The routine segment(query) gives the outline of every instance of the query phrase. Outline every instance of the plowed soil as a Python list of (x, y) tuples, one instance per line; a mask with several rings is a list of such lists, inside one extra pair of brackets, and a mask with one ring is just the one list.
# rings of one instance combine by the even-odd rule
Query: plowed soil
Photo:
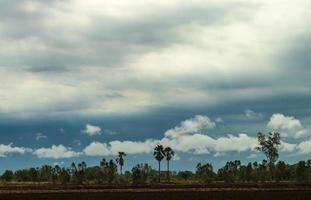
[(156, 185), (145, 187), (147, 186), (119, 186), (81, 185), (80, 186), (72, 185), (63, 186), (61, 185), (47, 185), (20, 185), (0, 186), (0, 200), (58, 200), (80, 200), (119, 199), (134, 200), (138, 199), (149, 200), (158, 199), (162, 200), (167, 199), (183, 199), (187, 200), (196, 199), (219, 200), (271, 200), (311, 200), (311, 186), (306, 184), (230, 184), (194, 185)]

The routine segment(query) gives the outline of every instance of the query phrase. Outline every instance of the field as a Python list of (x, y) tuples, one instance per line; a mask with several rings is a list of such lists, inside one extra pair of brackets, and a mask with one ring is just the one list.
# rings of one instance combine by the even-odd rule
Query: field
[(305, 184), (240, 184), (236, 185), (230, 184), (194, 185), (154, 185), (146, 187), (147, 186), (116, 186), (84, 185), (77, 186), (73, 185), (62, 186), (60, 185), (27, 185), (6, 185), (0, 186), (0, 200), (12, 199), (17, 200), (25, 200), (42, 199), (47, 200), (51, 199), (70, 200), (81, 199), (85, 200), (112, 199), (145, 199), (149, 200), (158, 199), (198, 199), (219, 200), (250, 199), (254, 200), (259, 199), (261, 200), (266, 199), (299, 200), (310, 199), (311, 193), (311, 185)]

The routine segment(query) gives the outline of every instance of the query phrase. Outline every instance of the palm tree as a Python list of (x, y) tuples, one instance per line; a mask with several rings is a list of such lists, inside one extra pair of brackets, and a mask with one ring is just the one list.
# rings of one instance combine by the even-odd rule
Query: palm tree
[(122, 177), (122, 170), (124, 163), (124, 158), (122, 158), (126, 156), (127, 155), (123, 152), (118, 152), (118, 159), (117, 157), (116, 161), (120, 166), (120, 173)]
[(164, 149), (162, 145), (158, 145), (154, 148), (154, 152), (153, 154), (155, 158), (158, 162), (158, 176), (159, 174), (158, 180), (160, 184), (160, 177), (161, 173), (160, 168), (160, 163), (164, 157)]
[(78, 175), (79, 183), (83, 183), (83, 182), (85, 178), (85, 173), (87, 166), (85, 162), (83, 160), (82, 162), (78, 164), (78, 169), (77, 167), (78, 172), (77, 170)]
[(169, 163), (172, 158), (174, 155), (174, 151), (171, 149), (173, 148), (167, 147), (164, 149), (164, 155), (167, 161), (167, 180), (170, 181), (169, 172)]

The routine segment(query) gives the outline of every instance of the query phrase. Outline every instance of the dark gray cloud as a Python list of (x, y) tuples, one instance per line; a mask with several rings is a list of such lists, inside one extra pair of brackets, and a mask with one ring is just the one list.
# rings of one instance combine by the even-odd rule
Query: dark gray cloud
[[(94, 115), (121, 112), (147, 112), (155, 108), (170, 107), (180, 108), (188, 106), (190, 110), (196, 107), (212, 107), (250, 102), (267, 102), (266, 98), (272, 101), (295, 97), (304, 98), (307, 94), (309, 85), (307, 81), (310, 74), (308, 67), (308, 54), (310, 49), (305, 44), (308, 40), (307, 33), (296, 35), (294, 29), (288, 29), (289, 37), (284, 33), (281, 38), (277, 31), (281, 23), (276, 23), (273, 17), (268, 20), (264, 16), (277, 16), (283, 14), (284, 20), (293, 18), (280, 10), (275, 13), (266, 7), (279, 7), (275, 3), (238, 1), (233, 3), (228, 1), (210, 2), (183, 2), (170, 6), (165, 3), (152, 5), (147, 3), (140, 5), (124, 3), (121, 7), (127, 5), (121, 10), (119, 5), (115, 8), (112, 2), (107, 5), (99, 2), (89, 7), (84, 1), (29, 1), (15, 0), (2, 2), (0, 18), (2, 22), (0, 26), (0, 65), (2, 72), (2, 80), (0, 110), (4, 113), (18, 113), (30, 115), (34, 113), (58, 113)], [(293, 67), (283, 67), (296, 65), (304, 66), (303, 71)], [(281, 46), (270, 41), (280, 41), (285, 43)], [(251, 106), (239, 107), (240, 110), (251, 109)], [(295, 8), (303, 9), (298, 3)], [(289, 2), (281, 6), (290, 6)], [(294, 105), (288, 103), (289, 108)]]
[[(155, 140), (163, 138), (163, 133), (177, 126), (183, 121), (198, 115), (207, 116), (213, 121), (220, 117), (223, 123), (216, 123), (216, 128), (207, 131), (206, 135), (216, 138), (226, 138), (228, 133), (237, 136), (241, 131), (254, 138), (258, 131), (268, 132), (267, 123), (273, 114), (278, 113), (297, 119), (305, 130), (311, 130), (310, 85), (309, 33), (310, 3), (305, 0), (289, 1), (256, 1), (240, 0), (233, 2), (229, 0), (205, 1), (198, 0), (190, 1), (181, 0), (173, 1), (137, 1), (133, 2), (121, 1), (47, 0), (9, 0), (0, 2), (0, 124), (1, 140), (3, 144), (9, 144), (14, 140), (14, 146), (36, 149), (62, 144), (65, 150), (74, 145), (73, 152), (80, 152), (95, 140), (80, 133), (88, 122), (100, 127), (105, 131), (95, 139), (103, 143), (111, 141), (125, 141), (144, 142), (148, 138)], [(26, 155), (8, 158), (2, 167), (23, 166), (46, 164), (47, 160), (40, 160), (33, 156)], [(222, 165), (225, 160), (234, 158), (249, 162), (252, 151), (208, 155), (216, 167)], [(206, 156), (178, 153), (181, 158), (180, 166), (194, 167), (190, 163), (202, 161)], [(281, 158), (290, 161), (306, 158), (305, 156), (287, 157), (288, 152), (281, 152)], [(308, 133), (306, 138), (294, 139), (286, 137), (286, 142), (298, 144), (309, 139)], [(34, 142), (35, 133), (43, 133), (48, 137), (38, 143)], [(150, 156), (142, 155), (132, 160), (152, 163)], [(90, 164), (98, 164), (98, 158), (83, 157)], [(244, 113), (247, 109), (257, 113), (249, 112), (249, 118)], [(66, 130), (59, 134), (59, 129)], [(75, 160), (68, 159), (68, 164)], [(191, 158), (194, 162), (186, 162)]]
[[(217, 26), (227, 24), (239, 20), (250, 20), (251, 16), (251, 12), (254, 7), (252, 3), (246, 3), (211, 5), (195, 5), (178, 6), (174, 8), (169, 8), (157, 9), (136, 18), (117, 18), (105, 15), (105, 11), (99, 14), (90, 13), (90, 21), (88, 25), (79, 27), (79, 24), (73, 24), (67, 23), (61, 26), (61, 19), (54, 19), (58, 12), (61, 14), (71, 14), (68, 8), (72, 2), (68, 1), (63, 2), (54, 0), (46, 2), (38, 1), (12, 1), (2, 8), (6, 12), (2, 12), (0, 17), (3, 23), (0, 27), (0, 35), (5, 40), (7, 45), (16, 45), (22, 43), (25, 50), (21, 49), (17, 46), (14, 53), (3, 53), (0, 65), (5, 66), (27, 66), (31, 68), (35, 71), (49, 71), (54, 68), (58, 70), (67, 67), (92, 66), (111, 67), (125, 67), (130, 60), (141, 53), (152, 51), (172, 45), (187, 42), (183, 37), (179, 35), (178, 29), (184, 26), (192, 24), (206, 26)], [(52, 20), (59, 20), (60, 24), (53, 25)]]
[(309, 45), (311, 41), (310, 32), (309, 27), (306, 27), (306, 31), (302, 34), (300, 34), (294, 38), (290, 41), (288, 43), (285, 48), (280, 57), (280, 65), (285, 67), (289, 70), (293, 71), (297, 73), (301, 72), (304, 73), (309, 73), (306, 75), (310, 75), (311, 71), (311, 60), (310, 56), (311, 52), (311, 46)]

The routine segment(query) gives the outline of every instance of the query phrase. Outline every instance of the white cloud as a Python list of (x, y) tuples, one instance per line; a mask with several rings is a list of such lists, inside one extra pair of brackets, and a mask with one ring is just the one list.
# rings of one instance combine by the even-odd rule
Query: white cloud
[(176, 151), (187, 152), (192, 152), (195, 154), (204, 154), (209, 153), (210, 148), (214, 148), (211, 146), (214, 145), (214, 140), (210, 137), (206, 135), (199, 134), (196, 134), (192, 135), (187, 135), (181, 136), (177, 138), (163, 138), (160, 143), (166, 145), (164, 146), (169, 146), (176, 150)]
[(124, 142), (119, 141), (115, 141), (109, 142), (110, 150), (112, 155), (117, 155), (119, 151), (123, 151), (128, 153), (129, 154), (135, 154), (150, 153), (152, 152), (154, 147), (159, 143), (159, 141), (150, 139), (148, 139), (142, 142), (136, 141), (122, 141)]
[(176, 153), (175, 153), (172, 159), (173, 161), (177, 161), (181, 159), (181, 157)]
[(62, 161), (60, 162), (55, 162), (54, 161), (53, 166), (59, 165), (57, 166), (64, 166), (65, 164), (66, 163)]
[(47, 139), (47, 136), (40, 132), (36, 134), (36, 141), (38, 141), (42, 139)]
[(297, 144), (288, 143), (283, 141), (281, 141), (280, 150), (282, 152), (295, 152), (293, 151), (297, 150)]
[(1, 144), (0, 145), (0, 156), (3, 157), (4, 157), (9, 154), (24, 154), (30, 152), (32, 152), (32, 149), (23, 147), (14, 147), (12, 143), (11, 143), (7, 145)]
[(254, 150), (254, 148), (258, 145), (257, 138), (248, 136), (248, 135), (244, 133), (241, 133), (237, 135), (239, 136), (229, 135), (227, 136), (229, 137), (221, 137), (217, 139), (216, 140), (215, 151), (237, 151), (239, 152), (249, 150)]
[(303, 128), (303, 127), (300, 121), (294, 117), (292, 116), (286, 116), (280, 113), (276, 113), (271, 116), (270, 120), (267, 125), (268, 128), (272, 131), (276, 131), (280, 132), (282, 136), (289, 137), (293, 137), (298, 138), (304, 136), (307, 132), (307, 130)]
[(85, 129), (81, 131), (84, 133), (90, 136), (101, 135), (101, 128), (97, 126), (89, 124), (86, 124)]
[(253, 154), (255, 153), (251, 154), (248, 156), (247, 155), (247, 159), (253, 159), (258, 157), (258, 154)]
[(300, 143), (297, 147), (297, 148), (299, 151), (299, 153), (304, 154), (310, 154), (311, 152), (311, 140), (306, 140), (308, 141), (304, 141)]
[[(163, 138), (158, 140), (154, 139), (149, 139), (142, 141), (121, 141), (115, 140), (108, 143), (93, 142), (84, 148), (83, 152), (79, 152), (73, 151), (70, 147), (66, 147), (63, 145), (53, 145), (49, 148), (39, 148), (33, 151), (31, 149), (22, 147), (13, 147), (13, 144), (6, 145), (0, 144), (0, 155), (4, 156), (11, 153), (16, 153), (23, 154), (29, 152), (31, 152), (40, 158), (53, 158), (55, 159), (77, 157), (83, 154), (89, 156), (102, 156), (117, 155), (119, 151), (123, 151), (129, 154), (148, 154), (152, 153), (154, 147), (158, 144), (172, 147), (177, 152), (184, 152), (198, 154), (206, 154), (213, 153), (214, 157), (225, 155), (228, 152), (237, 152), (254, 151), (254, 149), (258, 144), (256, 137), (252, 137), (244, 133), (242, 133), (235, 135), (230, 134), (216, 138), (210, 136), (206, 133), (202, 134), (202, 130), (211, 129), (217, 125), (206, 116), (196, 116), (180, 123), (180, 126), (178, 126), (165, 132)], [(311, 153), (311, 140), (301, 142), (299, 145), (282, 141), (280, 147), (280, 152), (293, 152), (297, 151), (303, 154)], [(284, 125), (288, 130), (290, 128), (302, 127), (295, 118), (275, 115), (272, 118), (270, 125), (275, 124), (284, 129)], [(284, 119), (290, 124), (283, 125)], [(275, 118), (281, 118), (282, 120), (276, 120)], [(39, 134), (38, 136), (43, 136)]]
[(210, 120), (207, 116), (198, 115), (194, 116), (194, 117), (181, 122), (179, 126), (176, 126), (176, 127), (165, 132), (164, 134), (166, 137), (175, 138), (185, 135), (187, 135), (202, 132), (207, 130), (205, 129), (212, 129), (216, 127), (216, 123)]
[(237, 151), (239, 152), (249, 150), (253, 150), (257, 143), (256, 138), (250, 137), (242, 133), (237, 136), (230, 135), (221, 137), (215, 139), (207, 135), (200, 134), (196, 134), (188, 136), (183, 136), (179, 138), (170, 140), (171, 146), (177, 150), (185, 152), (194, 151), (195, 154), (205, 154), (211, 152), (222, 152)]
[[(173, 148), (175, 152), (181, 152), (197, 154), (208, 154), (212, 153), (214, 157), (218, 157), (224, 155), (229, 152), (239, 152), (254, 151), (254, 149), (258, 144), (257, 138), (246, 134), (247, 133), (240, 133), (236, 135), (229, 134), (225, 136), (215, 137), (208, 135), (207, 131), (212, 129), (217, 125), (206, 116), (198, 115), (194, 117), (183, 121), (176, 127), (165, 132), (163, 139), (149, 139), (142, 141), (123, 141), (115, 140), (107, 143), (93, 142), (86, 146), (82, 152), (77, 152), (61, 144), (59, 145), (53, 145), (49, 148), (40, 148), (33, 150), (29, 148), (19, 147), (14, 147), (13, 144), (6, 145), (0, 144), (0, 156), (5, 156), (12, 153), (24, 154), (25, 153), (32, 153), (40, 158), (52, 158), (56, 159), (76, 157), (81, 155), (94, 156), (104, 156), (117, 155), (119, 151), (123, 151), (129, 154), (151, 154), (154, 148), (157, 144), (161, 144), (164, 146), (169, 146)], [(280, 128), (283, 130), (296, 130), (303, 129), (299, 120), (298, 120), (293, 117), (288, 117), (281, 114), (274, 114), (268, 124), (269, 127), (275, 127)], [(281, 141), (280, 150), (282, 152), (297, 152), (303, 154), (311, 153), (311, 139), (297, 144)], [(251, 155), (247, 158), (255, 158)], [(39, 138), (43, 136), (38, 133)], [(76, 141), (74, 142), (78, 143), (81, 141)]]
[(218, 152), (217, 152), (213, 155), (216, 159), (218, 157), (222, 157), (226, 155), (226, 153)]
[(86, 148), (82, 151), (86, 154), (84, 155), (93, 156), (104, 156), (111, 155), (111, 152), (106, 143), (94, 142), (92, 142), (92, 143), (85, 147)]
[(215, 119), (215, 122), (220, 123), (224, 123), (223, 119), (220, 117), (219, 117)]
[(61, 145), (52, 145), (52, 147), (50, 148), (41, 148), (37, 149), (32, 153), (35, 155), (39, 157), (40, 158), (51, 158), (55, 159), (68, 158), (76, 157), (80, 155), (82, 153), (73, 151), (70, 147), (66, 147), (60, 144)]
[(146, 153), (147, 154), (152, 152), (154, 147), (160, 142), (156, 140), (153, 140), (149, 139), (142, 142), (140, 141), (117, 141), (117, 140), (109, 142), (109, 144), (97, 142), (93, 142), (87, 146), (85, 147), (84, 152), (86, 155), (93, 156), (118, 155), (118, 152), (122, 151), (127, 153), (128, 154), (142, 154)]
[[(123, 151), (129, 154), (147, 154), (152, 152), (154, 147), (158, 144), (172, 147), (175, 151), (199, 154), (208, 154), (213, 152), (215, 156), (223, 155), (227, 152), (236, 152), (255, 151), (255, 147), (259, 145), (256, 137), (252, 137), (244, 133), (242, 133), (235, 135), (230, 134), (216, 138), (210, 136), (205, 132), (209, 129), (213, 128), (217, 125), (206, 116), (200, 116), (198, 115), (194, 117), (181, 122), (180, 125), (165, 132), (163, 138), (159, 140), (152, 139), (148, 139), (144, 141), (119, 141), (117, 140), (106, 143), (94, 142), (88, 145), (84, 150), (85, 155), (94, 156), (117, 155), (118, 151)], [(282, 142), (280, 148), (281, 152), (293, 152), (296, 148), (295, 144), (293, 144)], [(202, 133), (203, 129), (205, 133)]]
[(251, 137), (244, 133), (241, 133), (236, 136), (234, 135), (229, 135), (216, 138), (211, 137), (208, 135), (201, 133), (204, 129), (208, 128), (210, 129), (216, 126), (214, 122), (210, 121), (207, 116), (195, 116), (195, 117), (185, 120), (178, 126), (165, 132), (163, 138), (159, 140), (152, 139), (148, 139), (144, 141), (120, 141), (116, 140), (108, 143), (93, 142), (84, 149), (85, 154), (92, 156), (115, 155), (120, 151), (126, 152), (129, 154), (147, 154), (152, 152), (154, 147), (158, 144), (172, 147), (175, 151), (192, 153), (197, 154), (207, 154), (211, 152), (219, 153), (232, 152), (236, 151), (240, 152), (249, 150), (253, 151), (257, 144), (257, 138)]
[[(86, 146), (83, 151), (83, 154), (89, 156), (114, 156), (118, 154), (118, 152), (123, 151), (129, 154), (148, 154), (152, 153), (153, 149), (157, 144), (161, 144), (164, 146), (170, 146), (177, 152), (191, 153), (196, 154), (208, 154), (213, 153), (214, 157), (222, 156), (229, 152), (238, 152), (255, 151), (255, 147), (259, 145), (256, 137), (250, 136), (245, 133), (240, 133), (236, 135), (229, 134), (225, 136), (215, 137), (208, 135), (207, 131), (212, 129), (217, 125), (206, 116), (198, 115), (194, 117), (183, 121), (176, 127), (165, 132), (163, 139), (147, 139), (143, 141), (123, 141), (115, 140), (107, 143), (97, 142), (93, 142)], [(33, 153), (39, 157), (52, 158), (65, 158), (78, 156), (82, 154), (81, 152), (75, 152), (69, 148), (62, 145), (56, 146), (54, 145), (50, 148), (41, 148), (34, 151)], [(298, 145), (282, 141), (280, 147), (280, 152), (294, 152), (298, 150), (304, 153), (311, 151), (310, 147), (311, 142), (307, 141), (303, 142)], [(289, 127), (296, 127), (294, 124)]]
[(262, 114), (260, 113), (256, 113), (255, 111), (248, 109), (244, 111), (246, 117), (252, 119), (258, 119), (262, 118)]

